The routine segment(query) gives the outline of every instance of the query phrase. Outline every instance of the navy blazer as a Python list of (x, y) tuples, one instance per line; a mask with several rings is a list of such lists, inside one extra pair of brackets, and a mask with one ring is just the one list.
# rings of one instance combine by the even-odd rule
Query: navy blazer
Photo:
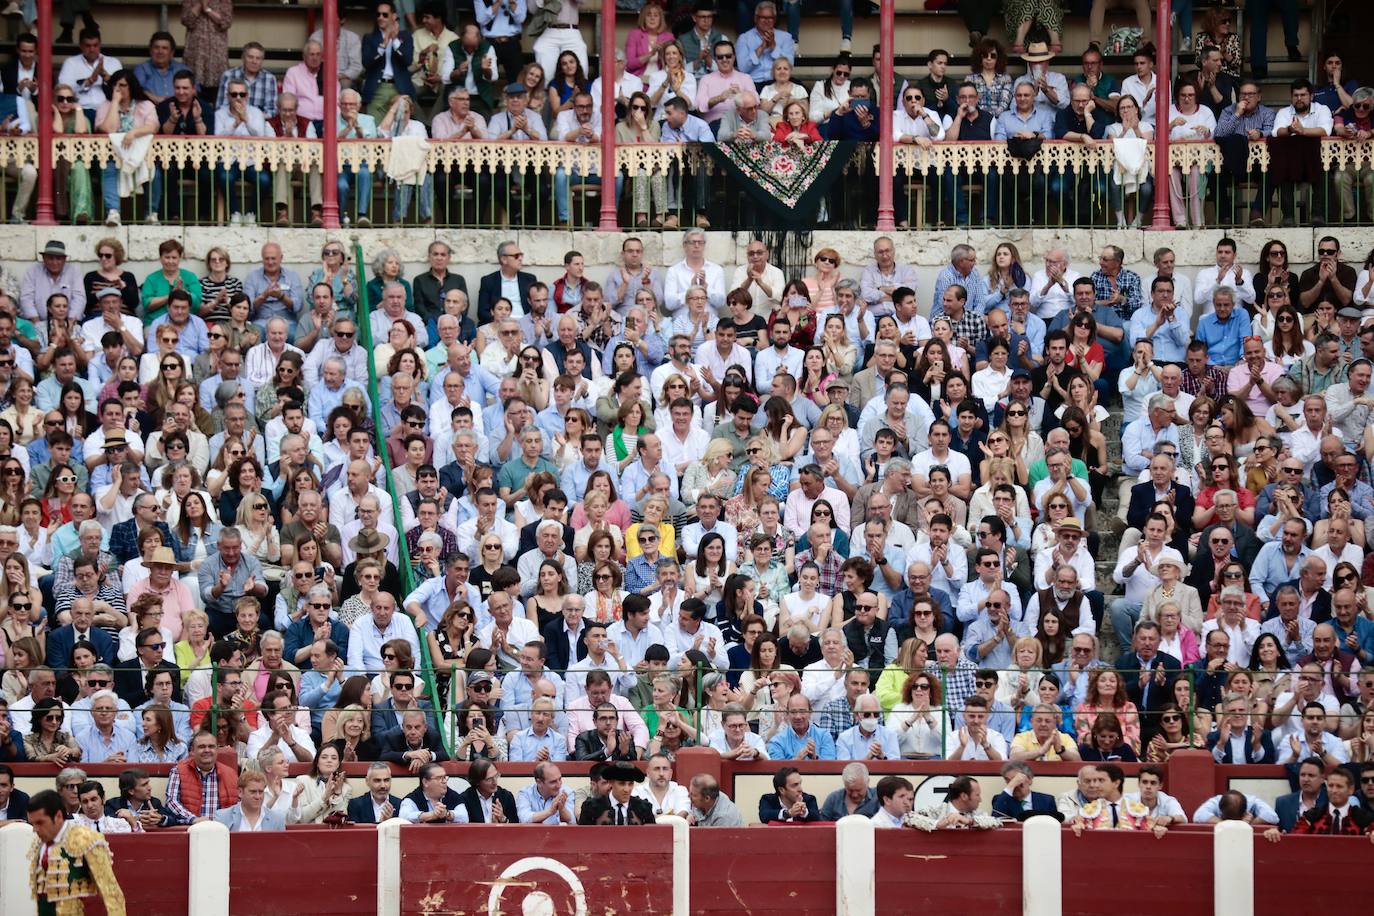
[[(1277, 760), (1270, 730), (1262, 730), (1261, 735), (1259, 756), (1255, 754), (1253, 743), (1253, 726), (1245, 727), (1244, 755), (1245, 759), (1240, 761), (1233, 759), (1232, 746), (1230, 740), (1221, 746), (1221, 763), (1226, 764), (1244, 763), (1249, 764), (1272, 764)], [(1207, 737), (1208, 750), (1214, 750), (1218, 745), (1221, 732), (1214, 730)]]
[(1157, 653), (1154, 668), (1165, 671), (1165, 681), (1164, 685), (1152, 684), (1149, 691), (1149, 704), (1147, 708), (1142, 702), (1142, 690), (1139, 680), (1141, 664), (1134, 651), (1119, 657), (1117, 666), (1131, 700), (1140, 712), (1155, 712), (1168, 702), (1172, 702), (1172, 685), (1181, 670), (1180, 660), (1166, 653)]
[[(403, 731), (398, 728), (382, 735), (380, 739), (373, 737), (377, 742), (380, 752), (379, 759), (386, 762), (406, 765), (403, 755), (410, 750)], [(436, 730), (427, 729), (423, 746), (434, 755), (434, 762), (445, 762), (449, 759)]]
[[(1293, 792), (1279, 797), (1275, 800), (1274, 808), (1279, 818), (1279, 827), (1282, 832), (1287, 833), (1292, 831), (1299, 817), (1300, 798), (1301, 792)], [(1320, 810), (1328, 804), (1326, 790), (1324, 784), (1319, 791), (1319, 795), (1315, 807)]]
[[(469, 822), (473, 824), (487, 823), (476, 786), (472, 786), (458, 795), (458, 801), (466, 810)], [(499, 801), (508, 823), (519, 823), (519, 818), (516, 807), (516, 801), (512, 793), (503, 788), (498, 787), (495, 792), (494, 798)]]
[(6, 818), (11, 820), (26, 821), (30, 795), (16, 787), (12, 790), (8, 804)]
[[(386, 61), (379, 52), (383, 46), (381, 30), (375, 29), (362, 38), (361, 51), (365, 74), (361, 95), (364, 107), (369, 104), (382, 80)], [(403, 29), (399, 32), (397, 45), (391, 52), (392, 82), (398, 94), (415, 97), (415, 91), (409, 69), (414, 54), (413, 39), (410, 33)]]
[(1062, 820), (1062, 816), (1058, 811), (1055, 798), (1049, 794), (1032, 791), (1029, 798), (1030, 804), (1029, 810), (1023, 809), (1018, 801), (1006, 792), (997, 792), (992, 801), (991, 807), (994, 814), (1021, 821), (1025, 820), (1032, 816), (1044, 814)]
[[(1154, 484), (1152, 479), (1132, 486), (1127, 514), (1127, 525), (1133, 528), (1143, 529), (1144, 524), (1156, 501)], [(1173, 482), (1171, 488), (1174, 495), (1174, 512), (1180, 526), (1185, 529), (1185, 535), (1191, 532), (1191, 519), (1195, 504), (1195, 499), (1189, 487)]]
[[(374, 705), (371, 714), (371, 734), (374, 739), (379, 739), (383, 736), (393, 731), (399, 731), (400, 723), (395, 715), (396, 709), (392, 700), (388, 698), (380, 703)], [(427, 699), (417, 699), (417, 703), (420, 709), (425, 712), (428, 729), (437, 733), (438, 729), (438, 722), (432, 705)]]
[[(760, 798), (759, 805), (759, 819), (761, 823), (782, 822), (782, 805), (779, 796), (774, 792)], [(803, 793), (803, 798), (807, 807), (807, 814), (805, 818), (799, 819), (788, 819), (789, 823), (806, 822), (821, 822), (821, 817), (816, 797), (809, 793)]]
[[(424, 796), (422, 787), (417, 787), (405, 797), (413, 802), (421, 813), (427, 812), (430, 808), (430, 803)], [(460, 806), (460, 793), (449, 787), (440, 801), (449, 811), (456, 811)], [(397, 805), (398, 813), (401, 806)]]
[[(1331, 597), (1330, 590), (1322, 588), (1313, 600), (1311, 619), (1314, 624), (1325, 623), (1331, 619)], [(1278, 616), (1277, 606), (1271, 601), (1270, 607), (1263, 619), (1267, 620)], [(1299, 579), (1295, 578), (1283, 583), (1279, 588), (1290, 586), (1298, 590), (1301, 595)]]
[[(478, 307), (478, 323), (483, 326), (491, 321), (492, 309), (497, 299), (502, 297), (502, 281), (499, 269), (482, 277), (479, 284)], [(529, 287), (536, 281), (535, 274), (520, 270), (517, 274), (517, 280), (521, 301), (519, 305), (523, 308), (527, 308)]]
[[(74, 625), (68, 624), (49, 632), (46, 645), (46, 665), (60, 674), (70, 667), (71, 656), (76, 640), (76, 633)], [(87, 639), (94, 647), (101, 662), (112, 667), (116, 665), (117, 645), (113, 637), (101, 627), (92, 626), (87, 633)]]
[[(347, 817), (349, 821), (360, 824), (376, 824), (370, 792), (350, 800), (347, 807)], [(389, 794), (388, 799), (394, 810), (394, 814), (399, 814), (402, 799)]]
[(579, 661), (586, 657), (588, 650), (585, 642), (586, 622), (579, 631), (575, 648), (569, 645), (567, 635), (564, 629), (565, 621), (561, 615), (544, 627), (542, 634), (547, 653), (546, 668), (557, 671), (565, 670), (574, 662)]

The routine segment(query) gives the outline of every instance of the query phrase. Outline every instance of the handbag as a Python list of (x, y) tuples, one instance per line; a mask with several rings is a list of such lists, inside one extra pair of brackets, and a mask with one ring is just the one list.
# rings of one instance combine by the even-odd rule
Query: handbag
[(1013, 157), (1024, 160), (1029, 160), (1035, 157), (1040, 150), (1044, 139), (1040, 137), (1030, 138), (1012, 138), (1007, 141), (1008, 152)]

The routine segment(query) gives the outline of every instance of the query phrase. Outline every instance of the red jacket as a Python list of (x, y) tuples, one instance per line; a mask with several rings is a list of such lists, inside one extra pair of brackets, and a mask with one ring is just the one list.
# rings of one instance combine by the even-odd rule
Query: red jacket
[[(179, 778), (179, 790), (177, 800), (183, 808), (193, 813), (200, 813), (203, 799), (202, 780), (199, 775), (194, 760), (188, 757), (177, 764), (175, 769)], [(235, 768), (223, 762), (217, 762), (217, 793), (216, 810), (231, 807), (239, 801), (238, 778)]]

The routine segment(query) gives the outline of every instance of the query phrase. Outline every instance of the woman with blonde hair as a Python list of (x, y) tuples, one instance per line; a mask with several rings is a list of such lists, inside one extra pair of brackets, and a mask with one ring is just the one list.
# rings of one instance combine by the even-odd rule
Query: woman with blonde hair
[[(844, 317), (832, 312), (825, 319), (819, 346), (824, 357), (826, 368), (848, 386), (852, 381), (859, 350), (849, 336)], [(823, 403), (817, 398), (818, 405)]]
[[(658, 52), (658, 70), (647, 77), (646, 84), (647, 95), (653, 108), (653, 120), (660, 123), (665, 117), (665, 103), (671, 98), (681, 98), (690, 109), (694, 109), (697, 87), (696, 77), (686, 65), (686, 55), (680, 41), (672, 40), (661, 46)], [(654, 225), (663, 225), (659, 220)]]
[[(70, 219), (75, 225), (87, 225), (95, 219), (95, 213), (90, 168), (83, 162), (72, 162), (64, 158), (54, 160), (56, 172), (53, 185), (56, 216), (63, 221)], [(54, 89), (52, 125), (54, 134), (88, 134), (93, 132), (74, 88), (66, 83), (59, 83)], [(122, 290), (127, 297), (129, 289), (133, 291), (133, 307), (137, 305), (137, 283)], [(88, 301), (95, 301), (88, 291)], [(127, 308), (128, 313), (132, 314), (134, 308)]]
[(605, 493), (594, 490), (583, 499), (585, 523), (577, 529), (574, 539), (574, 556), (581, 564), (590, 558), (590, 542), (593, 535), (599, 533), (604, 534), (611, 542), (610, 557), (622, 557), (625, 549), (625, 532), (619, 527), (611, 523), (607, 517), (610, 505), (609, 499)]
[(913, 636), (902, 640), (895, 660), (884, 668), (873, 691), (885, 711), (890, 713), (897, 704), (902, 701), (902, 690), (910, 676), (925, 669), (928, 659), (928, 643)]
[(1037, 689), (1043, 673), (1042, 644), (1033, 636), (1023, 636), (1015, 641), (1012, 651), (1014, 668), (999, 671), (999, 682), (994, 699), (1011, 705), (1019, 721), (1022, 708), (1027, 705), (1035, 705), (1038, 701)]
[(724, 509), (724, 517), (726, 521), (735, 526), (741, 538), (747, 538), (746, 531), (752, 533), (759, 523), (759, 506), (764, 498), (769, 497), (769, 489), (772, 479), (768, 470), (764, 468), (753, 467), (746, 469), (742, 468), (743, 484), (739, 493), (725, 502)]
[(728, 441), (721, 437), (710, 440), (701, 458), (689, 464), (684, 474), (680, 492), (685, 506), (694, 506), (702, 495), (709, 493), (723, 499), (734, 492), (736, 475), (729, 467), (733, 457), (732, 448)]
[[(790, 494), (791, 465), (782, 463), (783, 459), (778, 450), (778, 442), (766, 429), (747, 440), (745, 448), (746, 463), (739, 469), (742, 476), (750, 468), (767, 471), (770, 479), (768, 492), (781, 502)], [(783, 436), (787, 427), (783, 424), (786, 414), (775, 413), (770, 416), (770, 422)], [(743, 477), (737, 477), (736, 494), (742, 492), (744, 485)]]

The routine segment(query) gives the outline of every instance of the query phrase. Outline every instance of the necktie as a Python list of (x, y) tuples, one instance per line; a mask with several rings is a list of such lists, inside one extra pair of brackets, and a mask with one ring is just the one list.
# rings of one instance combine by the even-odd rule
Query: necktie
[(626, 822), (625, 817), (624, 809), (623, 805), (616, 805), (616, 825), (625, 825)]
[(1341, 832), (1341, 816), (1339, 811), (1333, 811), (1330, 834), (1335, 835), (1339, 835)]
[(1119, 817), (1117, 803), (1113, 802), (1111, 805), (1112, 827), (1115, 828), (1119, 826)]

